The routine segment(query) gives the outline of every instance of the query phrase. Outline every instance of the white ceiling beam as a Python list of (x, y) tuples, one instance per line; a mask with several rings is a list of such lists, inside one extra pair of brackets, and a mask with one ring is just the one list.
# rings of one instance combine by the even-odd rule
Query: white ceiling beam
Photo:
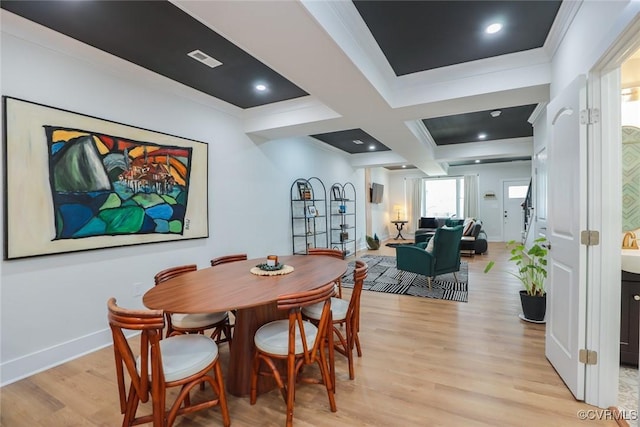
[(480, 159), (518, 157), (532, 156), (533, 152), (533, 137), (525, 137), (521, 138), (517, 138), (471, 143), (450, 144), (436, 147), (434, 151), (437, 161), (442, 162), (449, 162), (465, 160), (473, 160)]

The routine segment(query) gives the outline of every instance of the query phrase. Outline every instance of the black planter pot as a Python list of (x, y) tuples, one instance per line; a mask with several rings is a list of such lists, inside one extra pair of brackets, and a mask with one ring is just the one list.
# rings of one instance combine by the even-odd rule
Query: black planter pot
[(543, 321), (545, 316), (546, 310), (546, 295), (541, 297), (528, 295), (525, 290), (521, 290), (520, 293), (521, 304), (523, 312), (524, 317), (529, 320), (536, 321)]

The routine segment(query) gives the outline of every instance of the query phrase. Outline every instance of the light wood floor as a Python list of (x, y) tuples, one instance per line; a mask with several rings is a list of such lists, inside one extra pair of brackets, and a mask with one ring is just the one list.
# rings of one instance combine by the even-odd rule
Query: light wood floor
[[(578, 410), (595, 408), (575, 400), (544, 356), (544, 325), (529, 324), (519, 320), (519, 284), (503, 270), (496, 268), (489, 274), (481, 273), (488, 259), (506, 259), (503, 244), (490, 244), (490, 254), (462, 258), (469, 263), (469, 303), (461, 303), (364, 291), (362, 297), (361, 336), (364, 356), (356, 361), (356, 380), (349, 381), (345, 359), (337, 354), (337, 413), (330, 412), (326, 395), (322, 386), (303, 384), (297, 390), (294, 420), (296, 426), (571, 426), (582, 426), (586, 423), (577, 418)], [(1, 388), (0, 425), (8, 427), (115, 426), (121, 423), (117, 393), (112, 348), (107, 348)], [(228, 396), (232, 426), (283, 426), (285, 421), (284, 403), (278, 390), (259, 397), (256, 405), (250, 406), (249, 399)], [(215, 408), (178, 419), (176, 426), (221, 425), (219, 410)], [(394, 249), (383, 246), (376, 254), (395, 255)], [(614, 421), (589, 421), (589, 425), (617, 425)], [(222, 345), (223, 369), (228, 359), (227, 347)]]

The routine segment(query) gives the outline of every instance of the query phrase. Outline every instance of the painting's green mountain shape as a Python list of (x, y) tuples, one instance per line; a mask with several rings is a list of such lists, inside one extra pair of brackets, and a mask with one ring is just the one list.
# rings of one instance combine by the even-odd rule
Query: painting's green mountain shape
[(133, 198), (139, 205), (145, 208), (145, 209), (165, 202), (163, 198), (158, 195), (154, 193), (148, 193), (150, 194), (142, 193), (137, 193)]
[(177, 202), (175, 198), (168, 195), (163, 195), (161, 196), (165, 201), (165, 202), (171, 205), (173, 205), (177, 204)]
[(111, 193), (108, 197), (107, 199), (100, 208), (100, 210), (108, 209), (113, 208), (119, 207), (122, 205), (122, 201), (118, 196), (117, 194), (113, 193)]
[(98, 217), (106, 223), (106, 234), (121, 234), (136, 233), (141, 228), (144, 218), (144, 209), (132, 206), (126, 206), (126, 207), (104, 210), (99, 213)]
[(111, 189), (111, 183), (102, 163), (101, 158), (90, 136), (85, 136), (66, 143), (67, 147), (59, 152), (56, 157), (53, 167), (53, 184), (55, 191), (62, 192), (81, 192), (102, 191)]

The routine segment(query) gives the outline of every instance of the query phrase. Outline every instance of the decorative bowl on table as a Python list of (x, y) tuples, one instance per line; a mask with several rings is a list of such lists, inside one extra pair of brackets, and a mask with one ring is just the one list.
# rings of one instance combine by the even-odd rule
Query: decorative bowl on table
[(256, 265), (260, 270), (267, 271), (276, 271), (281, 270), (284, 266), (284, 264), (280, 263), (275, 264), (277, 265), (269, 265), (265, 263)]

